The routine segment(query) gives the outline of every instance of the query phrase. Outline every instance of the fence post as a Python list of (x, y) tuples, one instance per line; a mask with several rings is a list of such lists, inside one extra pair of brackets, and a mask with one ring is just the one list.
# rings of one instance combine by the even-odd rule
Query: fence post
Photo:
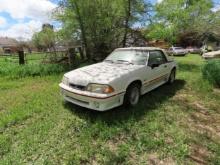
[(19, 63), (20, 65), (24, 65), (25, 64), (25, 60), (24, 57), (25, 59), (24, 55), (24, 51), (23, 50), (19, 50), (18, 52), (19, 58)]

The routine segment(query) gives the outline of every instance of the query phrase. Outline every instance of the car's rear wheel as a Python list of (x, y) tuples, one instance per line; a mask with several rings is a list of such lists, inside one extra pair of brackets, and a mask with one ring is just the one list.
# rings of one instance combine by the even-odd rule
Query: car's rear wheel
[(128, 88), (126, 92), (124, 100), (124, 104), (127, 105), (134, 106), (138, 104), (140, 97), (140, 85), (136, 84), (131, 84)]
[(169, 77), (168, 83), (170, 84), (174, 83), (176, 76), (176, 69), (172, 69), (172, 70)]

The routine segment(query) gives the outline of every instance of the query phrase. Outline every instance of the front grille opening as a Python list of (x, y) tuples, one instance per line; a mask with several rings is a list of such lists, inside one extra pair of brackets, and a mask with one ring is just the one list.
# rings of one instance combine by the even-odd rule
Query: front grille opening
[(78, 85), (70, 83), (69, 86), (73, 88), (74, 89), (85, 91), (86, 90), (86, 86)]

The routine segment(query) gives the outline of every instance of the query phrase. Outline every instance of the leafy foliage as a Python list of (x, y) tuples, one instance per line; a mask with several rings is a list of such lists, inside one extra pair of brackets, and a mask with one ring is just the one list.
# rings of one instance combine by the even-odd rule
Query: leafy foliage
[(97, 56), (104, 57), (116, 47), (123, 45), (122, 42), (127, 39), (126, 37), (129, 28), (133, 26), (137, 21), (141, 19), (146, 11), (147, 7), (147, 3), (143, 0), (92, 0), (83, 0), (85, 1), (77, 0), (63, 0), (60, 5), (60, 9), (55, 14), (57, 19), (63, 23), (63, 28), (60, 32), (64, 38), (71, 40), (81, 40), (85, 48), (88, 59), (93, 58), (90, 56)]
[(33, 35), (32, 40), (35, 46), (39, 49), (40, 49), (44, 50), (53, 48), (54, 50), (54, 46), (56, 39), (56, 34), (52, 28), (48, 27), (45, 27), (41, 30), (43, 31), (38, 32)]
[(211, 60), (207, 62), (204, 66), (202, 70), (203, 76), (206, 79), (215, 86), (220, 87), (220, 60)]
[(174, 43), (178, 42), (179, 36), (190, 33), (193, 34), (192, 38), (197, 39), (198, 37), (201, 41), (205, 41), (210, 34), (216, 34), (217, 28), (220, 24), (219, 17), (219, 12), (213, 12), (211, 9), (213, 8), (213, 4), (212, 0), (165, 0), (155, 6), (155, 12), (154, 21), (149, 26), (150, 31), (147, 35), (149, 38), (164, 39), (170, 42), (170, 43)]

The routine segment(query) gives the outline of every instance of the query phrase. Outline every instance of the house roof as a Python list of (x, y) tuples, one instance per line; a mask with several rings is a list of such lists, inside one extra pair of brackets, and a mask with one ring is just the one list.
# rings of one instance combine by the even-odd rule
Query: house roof
[(12, 47), (10, 46), (14, 47), (17, 47), (18, 45), (18, 41), (12, 38), (4, 37), (0, 37), (0, 47), (8, 47), (6, 46)]

